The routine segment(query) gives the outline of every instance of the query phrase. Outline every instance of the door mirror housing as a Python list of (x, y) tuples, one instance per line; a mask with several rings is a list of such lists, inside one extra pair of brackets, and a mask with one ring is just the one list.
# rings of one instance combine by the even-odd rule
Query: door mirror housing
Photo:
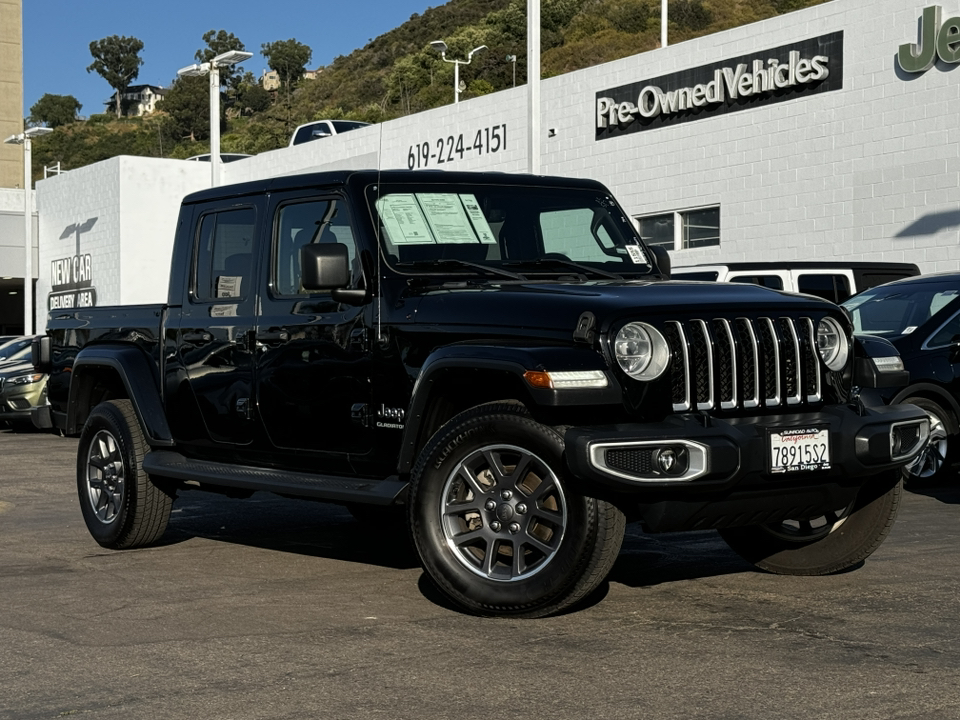
[(669, 280), (671, 275), (671, 260), (667, 250), (661, 246), (648, 246), (649, 251), (652, 253), (658, 270), (665, 280)]
[(306, 291), (322, 291), (346, 288), (350, 282), (349, 259), (347, 246), (340, 243), (305, 244), (301, 249), (301, 267), (302, 271), (301, 284)]

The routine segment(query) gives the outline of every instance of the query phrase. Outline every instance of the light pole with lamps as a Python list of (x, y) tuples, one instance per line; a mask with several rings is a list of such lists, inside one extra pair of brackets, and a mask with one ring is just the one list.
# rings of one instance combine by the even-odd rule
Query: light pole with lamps
[(23, 145), (24, 161), (24, 248), (25, 252), (24, 303), (24, 335), (34, 335), (33, 320), (34, 310), (33, 306), (32, 219), (32, 206), (31, 199), (32, 177), (32, 139), (52, 132), (52, 128), (42, 127), (27, 128), (23, 133), (11, 136), (3, 141), (7, 144), (18, 144)]
[(220, 177), (220, 69), (238, 64), (252, 57), (253, 53), (237, 50), (232, 50), (216, 56), (209, 61), (199, 64), (194, 64), (181, 69), (177, 73), (179, 77), (209, 75), (210, 101), (210, 148), (211, 184), (214, 188), (219, 185)]
[(466, 60), (450, 60), (445, 57), (448, 47), (444, 41), (439, 40), (430, 42), (431, 47), (440, 52), (442, 60), (455, 65), (455, 77), (454, 81), (455, 97), (455, 103), (459, 102), (460, 87), (459, 74), (459, 68), (461, 64), (465, 65), (469, 65), (474, 54), (479, 51), (487, 48), (486, 44), (475, 48), (468, 53)]

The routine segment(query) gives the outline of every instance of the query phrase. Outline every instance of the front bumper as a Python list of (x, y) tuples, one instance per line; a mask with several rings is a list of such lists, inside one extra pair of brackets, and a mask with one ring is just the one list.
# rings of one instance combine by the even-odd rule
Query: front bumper
[[(673, 415), (658, 423), (571, 428), (565, 433), (567, 466), (582, 492), (610, 500), (645, 523), (650, 530), (658, 531), (754, 524), (788, 518), (813, 517), (827, 509), (836, 510), (852, 502), (866, 478), (903, 466), (923, 449), (930, 429), (927, 415), (912, 404), (874, 407), (828, 406), (814, 412), (724, 419), (692, 414)], [(830, 447), (829, 469), (772, 473), (769, 432), (812, 427), (828, 431)], [(684, 459), (669, 472), (661, 471), (656, 455), (668, 449)]]
[(21, 422), (31, 420), (34, 409), (46, 405), (46, 380), (43, 381), (20, 386), (6, 384), (0, 394), (0, 422), (6, 421)]

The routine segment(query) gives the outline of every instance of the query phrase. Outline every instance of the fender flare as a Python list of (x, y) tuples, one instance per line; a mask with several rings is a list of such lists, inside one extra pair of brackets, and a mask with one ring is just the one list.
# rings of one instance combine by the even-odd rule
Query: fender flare
[[(918, 394), (937, 397), (941, 400), (940, 404), (946, 406), (953, 414), (954, 426), (949, 429), (952, 435), (960, 432), (960, 427), (956, 424), (960, 419), (960, 404), (950, 393), (940, 386), (932, 383), (918, 383), (906, 387), (895, 395), (890, 402), (891, 405), (900, 403), (910, 397)], [(952, 418), (948, 418), (948, 423), (951, 419)]]
[(107, 368), (116, 373), (122, 381), (148, 443), (152, 446), (170, 447), (175, 445), (166, 417), (158, 389), (158, 380), (155, 366), (139, 347), (131, 346), (98, 345), (82, 349), (74, 360), (70, 385), (68, 405), (67, 432), (72, 435), (79, 431), (77, 424), (77, 410), (79, 399), (80, 384), (77, 380), (83, 377), (85, 369)]
[[(398, 466), (400, 474), (409, 472), (413, 465), (423, 419), (434, 381), (447, 370), (493, 370), (513, 375), (523, 384), (534, 404), (547, 407), (575, 406), (618, 405), (622, 403), (621, 388), (601, 355), (592, 349), (561, 346), (523, 347), (465, 344), (441, 347), (427, 357), (416, 380), (407, 413)], [(608, 383), (607, 387), (563, 390), (532, 387), (523, 378), (525, 372), (530, 371), (549, 371), (601, 370), (607, 373)]]

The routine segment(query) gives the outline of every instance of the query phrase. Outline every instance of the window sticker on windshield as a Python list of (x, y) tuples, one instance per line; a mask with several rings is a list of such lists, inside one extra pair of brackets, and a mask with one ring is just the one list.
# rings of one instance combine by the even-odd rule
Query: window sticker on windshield
[(905, 327), (902, 331), (902, 334), (905, 335), (909, 334), (916, 330), (918, 326), (907, 326), (909, 327)]
[(217, 281), (216, 298), (235, 298), (240, 297), (242, 276), (218, 276)]
[(467, 214), (472, 222), (474, 230), (479, 237), (481, 243), (486, 244), (497, 244), (497, 240), (488, 224), (486, 219), (474, 194), (460, 194), (459, 197)]
[(389, 241), (396, 245), (432, 244), (436, 242), (428, 226), (422, 210), (414, 194), (391, 194), (377, 200), (376, 206), (384, 225)]
[(643, 250), (639, 245), (633, 244), (629, 244), (625, 246), (631, 260), (635, 264), (639, 264), (650, 265), (650, 264)]
[(458, 244), (477, 243), (478, 239), (464, 208), (458, 196), (452, 193), (418, 193), (417, 197), (437, 242), (441, 244)]

